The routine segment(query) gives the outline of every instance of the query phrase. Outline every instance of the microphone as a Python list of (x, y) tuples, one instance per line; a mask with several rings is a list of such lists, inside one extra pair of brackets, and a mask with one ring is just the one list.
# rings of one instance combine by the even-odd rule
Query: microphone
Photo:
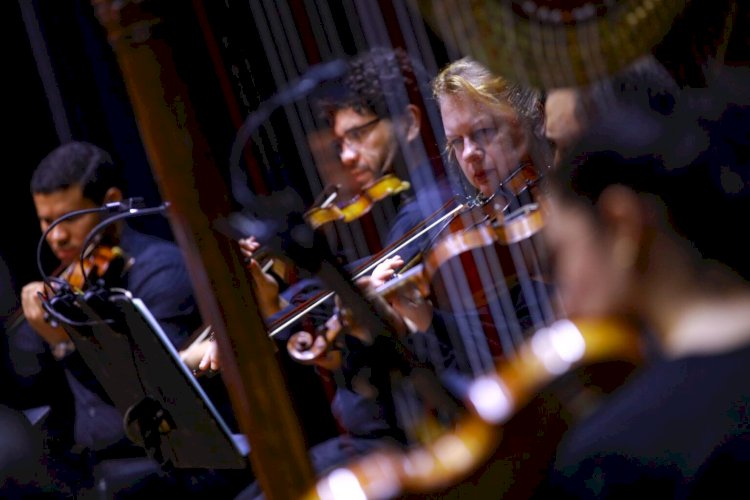
[(43, 233), (40, 238), (37, 245), (37, 265), (42, 279), (47, 283), (48, 277), (43, 268), (41, 256), (42, 248), (47, 236), (56, 226), (65, 221), (74, 217), (92, 213), (129, 213), (133, 211), (138, 211), (144, 204), (143, 198), (139, 197), (135, 197), (115, 202), (107, 203), (99, 207), (76, 210), (66, 213), (51, 223)]
[(106, 208), (106, 212), (115, 213), (128, 212), (134, 210), (142, 209), (146, 207), (144, 198), (140, 197), (133, 197), (122, 200), (115, 202), (106, 203), (103, 208)]
[(47, 298), (40, 294), (41, 303), (45, 312), (44, 318), (51, 326), (56, 327), (64, 323), (70, 325), (79, 325), (84, 319), (81, 310), (75, 305), (76, 297), (74, 292), (68, 286), (63, 286), (56, 291), (51, 297)]

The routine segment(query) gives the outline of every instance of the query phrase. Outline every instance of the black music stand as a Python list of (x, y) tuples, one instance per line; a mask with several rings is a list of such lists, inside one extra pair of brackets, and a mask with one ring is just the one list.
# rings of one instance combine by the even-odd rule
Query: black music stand
[(134, 298), (126, 290), (119, 290), (100, 293), (90, 300), (91, 295), (77, 296), (75, 301), (82, 314), (76, 315), (76, 325), (61, 322), (84, 360), (124, 418), (124, 427), (129, 438), (146, 449), (157, 462), (177, 468), (240, 469), (248, 466), (249, 445), (244, 435), (232, 434), (203, 389), (181, 360), (178, 353), (160, 326), (140, 299)]

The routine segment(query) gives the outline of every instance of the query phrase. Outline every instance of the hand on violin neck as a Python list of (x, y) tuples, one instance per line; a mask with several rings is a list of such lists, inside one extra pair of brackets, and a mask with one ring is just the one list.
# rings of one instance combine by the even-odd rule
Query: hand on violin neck
[[(416, 284), (409, 282), (395, 289), (396, 291), (387, 295), (389, 304), (393, 310), (401, 319), (410, 333), (427, 331), (432, 321), (433, 306), (429, 301), (424, 299), (422, 294)], [(375, 290), (394, 277), (397, 269), (404, 268), (404, 260), (399, 256), (395, 256), (384, 261), (376, 267), (370, 277), (361, 279), (360, 286), (369, 294), (375, 294)]]
[(252, 284), (253, 288), (260, 312), (264, 319), (269, 317), (276, 313), (285, 307), (286, 303), (281, 297), (279, 293), (279, 284), (274, 277), (269, 274), (264, 272), (257, 260), (251, 259), (248, 267), (252, 278)]
[(205, 339), (195, 342), (179, 352), (179, 356), (186, 366), (196, 374), (208, 370), (218, 370), (220, 366), (217, 345), (211, 336), (210, 337)]
[(203, 372), (208, 370), (217, 371), (220, 369), (221, 365), (218, 346), (212, 337), (203, 342), (207, 343), (206, 349), (198, 365), (199, 372)]
[(264, 271), (262, 266), (256, 258), (261, 245), (254, 236), (252, 236), (238, 240), (240, 251), (247, 262), (247, 267), (252, 277), (252, 284), (261, 314), (265, 319), (275, 314), (287, 305), (285, 301), (279, 295), (280, 288), (279, 283), (272, 275)]
[(261, 245), (255, 238), (254, 236), (250, 236), (238, 240), (240, 251), (244, 258), (249, 260), (254, 258), (255, 253), (257, 252)]
[(368, 285), (377, 288), (393, 277), (396, 273), (397, 269), (401, 268), (404, 264), (403, 259), (397, 255), (390, 258), (386, 259), (373, 270), (369, 280)]

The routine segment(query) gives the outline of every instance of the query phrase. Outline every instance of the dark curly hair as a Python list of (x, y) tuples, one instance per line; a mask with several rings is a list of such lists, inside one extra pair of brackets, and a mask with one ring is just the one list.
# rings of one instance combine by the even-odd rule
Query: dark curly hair
[(102, 203), (108, 189), (112, 187), (123, 189), (124, 182), (120, 170), (107, 152), (95, 145), (84, 142), (69, 142), (58, 147), (51, 152), (41, 161), (32, 175), (31, 184), (31, 194), (47, 194), (66, 189), (72, 186), (81, 185), (84, 197), (98, 204)]
[(417, 104), (429, 94), (427, 87), (429, 79), (423, 66), (410, 58), (404, 49), (376, 47), (349, 60), (349, 68), (341, 83), (344, 89), (338, 96), (325, 98), (320, 103), (323, 114), (332, 124), (334, 115), (338, 110), (351, 108), (362, 114), (372, 113), (381, 118), (399, 117), (410, 103)]

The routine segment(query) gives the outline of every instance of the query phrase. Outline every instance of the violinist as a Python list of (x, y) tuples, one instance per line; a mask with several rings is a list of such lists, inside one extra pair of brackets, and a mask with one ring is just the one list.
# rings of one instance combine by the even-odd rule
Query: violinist
[[(514, 174), (521, 175), (529, 183), (534, 182), (533, 175), (542, 176), (549, 164), (549, 153), (541, 136), (543, 122), (541, 98), (538, 92), (515, 85), (492, 73), (478, 62), (466, 57), (450, 64), (443, 69), (433, 82), (433, 92), (438, 101), (446, 136), (446, 151), (450, 160), (457, 162), (465, 178), (471, 186), (487, 197), (492, 196), (501, 188), (507, 188), (505, 194), (518, 196), (528, 186), (523, 183), (514, 184)], [(518, 168), (525, 165), (531, 166), (531, 173)]]
[[(550, 157), (543, 133), (540, 96), (538, 92), (509, 83), (473, 59), (466, 57), (448, 64), (434, 79), (432, 87), (440, 109), (446, 138), (446, 152), (452, 165), (457, 164), (469, 190), (474, 190), (486, 198), (501, 199), (493, 216), (502, 221), (508, 213), (532, 202), (538, 202), (538, 180), (546, 170)], [(551, 318), (553, 291), (545, 276), (526, 266), (526, 262), (503, 262), (494, 251), (482, 253), (482, 260), (461, 266), (468, 284), (480, 268), (486, 276), (473, 300), (437, 317), (452, 337), (460, 370), (475, 375), (492, 368), (497, 358), (512, 355), (513, 348), (532, 327), (541, 325)], [(461, 295), (459, 277), (456, 284), (449, 283), (448, 296)], [(526, 272), (525, 280), (519, 277), (518, 283), (506, 282), (506, 277), (517, 272)], [(474, 348), (470, 343), (476, 343), (479, 354), (472, 359), (468, 351)], [(442, 310), (446, 309), (446, 304), (435, 304)], [(489, 269), (499, 269), (503, 271), (490, 273)]]
[[(50, 292), (40, 280), (24, 285), (22, 292), (22, 305), (25, 322), (9, 334), (10, 354), (31, 406), (49, 405), (52, 409), (47, 422), (50, 435), (48, 441), (49, 463), (59, 467), (60, 486), (75, 495), (92, 486), (92, 467), (105, 458), (145, 457), (145, 451), (126, 440), (123, 427), (123, 416), (110, 402), (61, 326), (50, 324), (45, 318), (39, 293), (49, 297)], [(121, 281), (115, 284), (131, 291), (133, 295), (142, 299), (171, 341), (177, 345), (199, 326), (201, 321), (186, 268), (179, 248), (174, 243), (138, 232), (124, 224), (108, 226), (111, 231), (105, 237), (108, 244), (119, 246), (132, 262)], [(124, 199), (122, 172), (107, 152), (88, 142), (70, 142), (57, 147), (41, 161), (32, 176), (31, 191), (41, 230), (45, 230), (52, 222), (71, 211), (97, 207)], [(64, 267), (75, 265), (88, 234), (102, 219), (98, 212), (80, 216), (58, 224), (47, 235), (47, 244)]]
[[(552, 223), (547, 234), (554, 257), (557, 279), (567, 312), (578, 317), (623, 316), (641, 326), (654, 351), (653, 359), (587, 418), (569, 432), (558, 448), (549, 497), (559, 498), (636, 498), (641, 495), (663, 498), (719, 498), (732, 496), (744, 486), (750, 465), (750, 314), (750, 274), (747, 243), (735, 221), (750, 209), (747, 155), (739, 154), (749, 146), (750, 119), (746, 94), (728, 96), (717, 78), (718, 89), (684, 90), (671, 118), (641, 107), (612, 114), (618, 122), (596, 123), (577, 150), (551, 177)], [(624, 141), (622, 136), (595, 133), (622, 127), (634, 133)], [(704, 116), (706, 107), (690, 107), (698, 101), (716, 106), (716, 115)], [(692, 149), (694, 143), (706, 145), (702, 152)]]
[[(374, 48), (351, 59), (347, 73), (342, 80), (343, 91), (320, 101), (320, 105), (331, 126), (334, 136), (333, 146), (338, 154), (342, 170), (350, 180), (349, 184), (363, 187), (390, 172), (411, 183), (412, 189), (388, 198), (385, 205), (394, 212), (383, 230), (386, 245), (393, 243), (452, 198), (452, 191), (439, 177), (426, 153), (431, 145), (425, 143), (429, 98), (429, 77), (420, 63), (412, 59), (401, 49)], [(374, 396), (365, 396), (355, 390), (361, 372), (369, 372), (369, 368), (358, 363), (347, 364), (347, 370), (334, 373), (337, 387), (332, 403), (332, 410), (345, 434), (322, 443), (312, 448), (310, 453), (315, 470), (321, 471), (375, 447), (403, 442), (405, 438), (396, 424), (390, 395), (383, 390)], [(278, 288), (268, 277), (261, 274), (259, 263), (251, 261), (251, 272), (255, 279), (256, 293), (268, 295), (258, 297), (259, 304), (271, 304), (269, 311), (281, 307), (280, 312), (265, 319), (269, 324), (326, 287), (317, 280), (305, 280), (292, 286), (279, 295)], [(322, 326), (334, 311), (330, 302), (307, 315), (305, 321), (312, 321), (313, 327)], [(408, 246), (392, 264), (405, 261), (418, 254), (426, 238), (422, 241)], [(248, 237), (240, 243), (244, 255), (252, 259), (259, 246), (257, 240)], [(281, 347), (285, 352), (288, 335), (302, 328), (298, 326), (275, 336), (285, 344)], [(211, 364), (208, 357), (204, 366)]]

